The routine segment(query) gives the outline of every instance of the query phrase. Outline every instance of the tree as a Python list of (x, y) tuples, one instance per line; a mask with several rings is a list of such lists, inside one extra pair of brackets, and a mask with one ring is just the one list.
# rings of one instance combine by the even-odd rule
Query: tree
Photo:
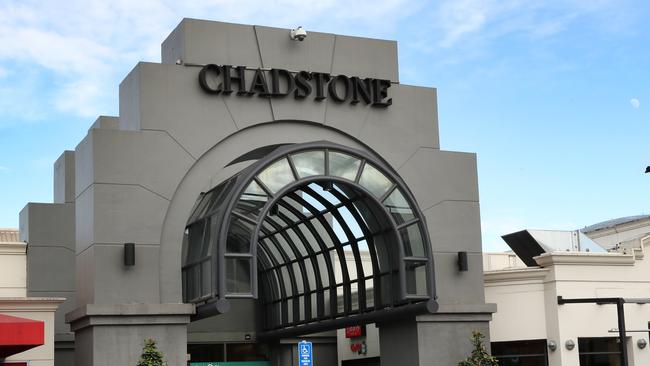
[(143, 351), (137, 366), (168, 366), (163, 360), (163, 354), (158, 350), (156, 346), (156, 342), (152, 339), (145, 339), (144, 344)]
[(470, 356), (465, 360), (460, 362), (457, 366), (498, 366), (498, 362), (497, 359), (489, 354), (483, 344), (485, 336), (477, 330), (472, 333), (471, 341), (474, 347), (472, 351)]

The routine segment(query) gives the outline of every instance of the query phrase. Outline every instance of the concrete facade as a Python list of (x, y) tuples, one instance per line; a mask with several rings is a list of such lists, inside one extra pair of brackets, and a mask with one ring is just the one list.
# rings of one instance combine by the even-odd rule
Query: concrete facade
[[(303, 43), (290, 40), (286, 29), (184, 19), (162, 44), (162, 63), (138, 63), (120, 85), (120, 111), (117, 117), (99, 117), (73, 152), (65, 152), (55, 165), (54, 204), (28, 204), (21, 214), (21, 236), (38, 250), (27, 270), (34, 279), (28, 290), (66, 295), (67, 324), (56, 323), (62, 343), (74, 331), (76, 364), (86, 366), (113, 365), (118, 352), (120, 364), (136, 364), (144, 337), (156, 338), (170, 365), (185, 365), (188, 325), (195, 306), (181, 303), (181, 245), (187, 219), (198, 196), (242, 169), (243, 165), (226, 165), (241, 155), (261, 146), (324, 140), (373, 153), (385, 160), (407, 183), (425, 217), (434, 261), (437, 295), (441, 313), (409, 320), (407, 333), (417, 342), (403, 346), (418, 350), (412, 364), (431, 364), (431, 360), (444, 360), (442, 364), (454, 364), (469, 354), (470, 344), (449, 348), (456, 336), (467, 340), (474, 328), (487, 332), (487, 321), (496, 308), (485, 304), (482, 277), (482, 262), (476, 162), (476, 155), (439, 150), (436, 89), (399, 84), (396, 42), (312, 32)], [(386, 109), (324, 100), (205, 94), (197, 84), (198, 66), (209, 63), (323, 72), (389, 79), (392, 105)], [(379, 324), (382, 342), (401, 338), (403, 324)], [(123, 265), (123, 243), (135, 243), (135, 267)], [(460, 250), (468, 252), (469, 272), (458, 272), (457, 254)], [(60, 277), (39, 280), (43, 265), (59, 269)], [(402, 352), (397, 349), (392, 357), (386, 350), (387, 365)], [(51, 258), (48, 264), (40, 263), (40, 255)], [(242, 332), (231, 328), (230, 336)]]
[[(650, 265), (645, 253), (650, 243), (650, 227), (647, 220), (635, 220), (635, 223), (623, 222), (600, 229), (594, 240), (602, 239), (601, 245), (611, 248), (609, 252), (596, 253), (592, 252), (563, 251), (549, 252), (533, 258), (538, 266), (527, 267), (519, 260), (515, 260), (510, 253), (486, 253), (485, 292), (487, 301), (497, 304), (499, 310), (490, 323), (490, 337), (492, 342), (504, 342), (504, 344), (535, 340), (543, 341), (545, 345), (554, 343), (558, 348), (545, 347), (549, 366), (582, 365), (580, 358), (584, 352), (593, 351), (606, 353), (618, 350), (617, 339), (618, 319), (616, 305), (580, 304), (558, 304), (558, 296), (568, 299), (593, 298), (610, 298), (643, 299), (648, 297)], [(638, 344), (649, 341), (647, 329), (650, 322), (650, 305), (632, 302), (624, 305), (625, 326), (628, 331), (625, 344), (628, 354), (628, 365), (646, 365), (650, 363), (650, 351)], [(580, 339), (609, 339), (615, 347), (608, 349), (602, 345), (590, 350), (580, 348)], [(610, 365), (619, 365), (619, 354), (611, 354), (606, 362)], [(568, 342), (574, 342), (575, 348), (569, 349), (564, 345)]]

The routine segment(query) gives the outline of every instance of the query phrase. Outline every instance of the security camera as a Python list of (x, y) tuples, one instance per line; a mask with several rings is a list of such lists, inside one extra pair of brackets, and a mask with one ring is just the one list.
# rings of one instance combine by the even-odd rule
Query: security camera
[(303, 27), (302, 26), (298, 26), (297, 28), (291, 30), (290, 33), (290, 38), (293, 40), (302, 41), (307, 37), (307, 33)]

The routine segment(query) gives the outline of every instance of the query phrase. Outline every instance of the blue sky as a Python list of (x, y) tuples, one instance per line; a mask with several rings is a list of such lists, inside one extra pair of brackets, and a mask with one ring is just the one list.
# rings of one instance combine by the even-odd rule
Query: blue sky
[(63, 150), (73, 149), (98, 115), (118, 115), (118, 84), (138, 61), (159, 61), (159, 44), (184, 16), (289, 28), (299, 25), (311, 30), (398, 40), (401, 83), (438, 87), (441, 148), (448, 150), (477, 152), (483, 240), (485, 250), (507, 250), (499, 236), (522, 228), (575, 229), (610, 218), (650, 212), (650, 176), (642, 173), (650, 161), (650, 5), (647, 1), (569, 0), (543, 1), (497, 0), (493, 1), (451, 0), (428, 2), (414, 0), (308, 1), (217, 0), (192, 1), (190, 5), (175, 1), (150, 0), (0, 1), (0, 227), (18, 227), (18, 213), (26, 202), (52, 202), (52, 164)]

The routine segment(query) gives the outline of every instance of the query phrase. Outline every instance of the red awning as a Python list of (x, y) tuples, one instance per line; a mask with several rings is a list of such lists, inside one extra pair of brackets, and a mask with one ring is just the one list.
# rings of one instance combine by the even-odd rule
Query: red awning
[(0, 359), (13, 355), (44, 344), (44, 322), (0, 314)]

